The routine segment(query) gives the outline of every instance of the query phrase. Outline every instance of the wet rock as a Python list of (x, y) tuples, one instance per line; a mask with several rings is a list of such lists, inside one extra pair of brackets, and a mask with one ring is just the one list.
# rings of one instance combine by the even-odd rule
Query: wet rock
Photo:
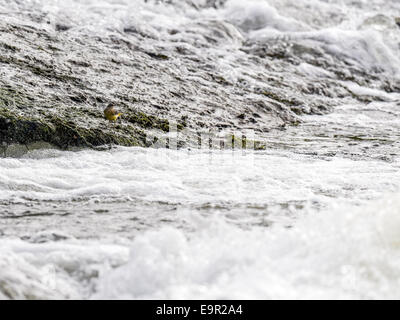
[(29, 151), (44, 149), (53, 149), (57, 148), (53, 145), (47, 142), (42, 141), (38, 141), (36, 142), (30, 143), (30, 144), (26, 146)]
[(210, 20), (205, 22), (198, 22), (192, 26), (188, 26), (185, 32), (194, 32), (198, 31), (202, 36), (206, 42), (212, 45), (231, 43), (232, 44), (241, 44), (244, 42), (244, 38), (238, 29), (233, 25), (227, 22), (221, 21)]
[[(260, 135), (270, 130), (298, 124), (303, 114), (324, 114), (342, 102), (351, 99), (365, 102), (365, 97), (350, 91), (343, 82), (353, 82), (365, 87), (380, 88), (392, 93), (400, 88), (399, 81), (382, 76), (379, 66), (374, 70), (367, 70), (343, 53), (333, 50), (328, 40), (312, 36), (304, 39), (294, 38), (268, 38), (261, 41), (246, 37), (246, 29), (241, 22), (210, 20), (186, 21), (177, 26), (167, 26), (164, 31), (134, 19), (115, 30), (93, 33), (85, 31), (64, 32), (74, 25), (73, 18), (65, 16), (55, 17), (49, 25), (45, 13), (39, 12), (34, 16), (22, 12), (11, 19), (1, 19), (0, 27), (0, 143), (26, 145), (31, 146), (38, 142), (64, 149), (81, 147), (96, 148), (112, 144), (128, 146), (149, 146), (154, 139), (161, 140), (169, 129), (171, 123), (175, 123), (178, 130), (206, 131), (211, 129), (236, 130), (252, 128)], [(102, 109), (111, 101), (124, 113), (117, 125), (104, 120)], [(174, 6), (188, 5), (192, 8), (222, 7), (226, 1), (206, 1), (201, 5), (192, 5), (192, 0), (181, 2), (162, 2)], [(356, 38), (362, 48), (369, 44)]]
[(55, 26), (55, 30), (58, 31), (66, 31), (70, 29), (71, 27), (64, 24), (56, 24)]
[(21, 157), (28, 152), (28, 150), (27, 146), (19, 144), (12, 144), (8, 146), (5, 151), (5, 156), (8, 157), (12, 157), (16, 158)]
[(225, 4), (227, 0), (207, 0), (205, 4), (205, 7), (212, 7), (216, 9), (223, 7), (224, 3)]
[(49, 231), (43, 231), (31, 236), (28, 236), (22, 237), (22, 240), (31, 242), (32, 243), (43, 243), (52, 242), (63, 241), (71, 238), (71, 236), (62, 233), (58, 231), (57, 232)]
[[(42, 141), (63, 149), (74, 147), (96, 147), (107, 144), (146, 146), (146, 132), (155, 129), (161, 133), (168, 131), (168, 122), (178, 123), (178, 128), (187, 127), (194, 130), (203, 129), (196, 123), (203, 123), (207, 127), (213, 127), (216, 121), (212, 111), (215, 107), (224, 109), (225, 116), (234, 119), (234, 110), (248, 104), (243, 89), (236, 93), (221, 88), (234, 85), (219, 74), (213, 65), (206, 66), (206, 60), (189, 44), (188, 59), (176, 60), (176, 55), (181, 56), (178, 52), (169, 50), (163, 47), (153, 49), (132, 47), (130, 40), (116, 36), (109, 37), (80, 39), (78, 43), (66, 33), (52, 34), (44, 29), (0, 22), (0, 30), (7, 30), (7, 48), (13, 49), (0, 51), (1, 70), (0, 75), (0, 141), (9, 144), (16, 143), (25, 145)], [(218, 45), (224, 42), (241, 41), (241, 35), (233, 26), (222, 22), (210, 21), (210, 22), (187, 26), (187, 30), (199, 29), (208, 39), (204, 38), (204, 46)], [(103, 119), (102, 110), (110, 100), (119, 105), (124, 115), (118, 127)], [(283, 122), (278, 112), (264, 118), (271, 128)], [(18, 82), (10, 81), (6, 74), (14, 73)], [(179, 70), (183, 62), (187, 71), (183, 74)], [(28, 40), (33, 35), (36, 39), (34, 44)], [(185, 118), (185, 124), (181, 124), (180, 118)], [(24, 49), (20, 51), (16, 50), (17, 46)], [(131, 38), (138, 37), (134, 33)], [(218, 90), (212, 92), (212, 87)]]

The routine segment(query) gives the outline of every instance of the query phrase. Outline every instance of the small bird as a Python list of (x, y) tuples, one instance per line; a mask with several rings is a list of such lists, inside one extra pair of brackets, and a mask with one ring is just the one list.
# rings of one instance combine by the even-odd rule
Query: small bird
[(118, 111), (117, 110), (113, 104), (109, 104), (104, 110), (104, 114), (106, 119), (110, 121), (115, 121), (123, 114)]

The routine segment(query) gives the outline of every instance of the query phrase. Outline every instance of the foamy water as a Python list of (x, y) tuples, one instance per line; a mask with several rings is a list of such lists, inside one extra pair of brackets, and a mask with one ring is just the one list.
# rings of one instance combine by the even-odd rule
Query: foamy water
[[(78, 298), (123, 299), (205, 299), (344, 298), (385, 299), (400, 298), (400, 184), (399, 161), (400, 115), (399, 94), (344, 81), (349, 90), (373, 101), (337, 105), (331, 114), (320, 116), (303, 116), (301, 125), (281, 131), (271, 131), (264, 135), (267, 150), (258, 152), (124, 148), (120, 147), (104, 151), (80, 151), (36, 150), (17, 158), (0, 158), (0, 299), (26, 299)], [(314, 0), (294, 1), (228, 1), (224, 7), (199, 9), (206, 1), (184, 1), (171, 5), (144, 4), (140, 1), (33, 1), (25, 5), (0, 1), (1, 12), (24, 10), (49, 12), (51, 23), (69, 23), (76, 34), (114, 31), (132, 25), (158, 37), (169, 37), (166, 30), (195, 19), (223, 19), (232, 23), (231, 40), (226, 44), (230, 50), (246, 39), (261, 41), (272, 38), (297, 38), (308, 43), (316, 43), (346, 61), (368, 69), (380, 68), (385, 75), (398, 76), (400, 31), (393, 21), (393, 12), (400, 9), (398, 1), (342, 1), (335, 3)], [(295, 67), (297, 72), (314, 77), (329, 77), (330, 71), (303, 63)], [(228, 79), (237, 76), (227, 54), (220, 61)]]
[(334, 157), (328, 160), (276, 150), (244, 155), (240, 151), (232, 152), (170, 151), (162, 149), (118, 148), (108, 152), (84, 151), (78, 152), (38, 151), (27, 154), (23, 159), (1, 159), (2, 194), (0, 203), (3, 211), (1, 222), (2, 237), (1, 256), (3, 292), (14, 298), (189, 298), (398, 298), (399, 221), (400, 205), (397, 194), (385, 197), (386, 192), (399, 190), (399, 161), (357, 160)]

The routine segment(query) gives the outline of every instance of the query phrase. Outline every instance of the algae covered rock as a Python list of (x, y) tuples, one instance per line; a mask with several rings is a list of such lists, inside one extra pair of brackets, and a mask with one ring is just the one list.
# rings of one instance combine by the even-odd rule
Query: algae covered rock
[[(301, 115), (327, 113), (336, 105), (356, 100), (365, 102), (368, 98), (350, 89), (347, 83), (352, 82), (360, 86), (385, 89), (389, 93), (400, 89), (400, 81), (382, 75), (382, 70), (369, 70), (359, 61), (353, 61), (333, 50), (326, 35), (318, 33), (290, 38), (256, 37), (232, 17), (228, 18), (207, 16), (208, 10), (223, 10), (226, 1), (205, 1), (201, 6), (190, 0), (181, 2), (135, 1), (139, 8), (134, 12), (128, 3), (123, 19), (102, 7), (96, 9), (102, 17), (110, 16), (110, 20), (96, 18), (90, 6), (81, 5), (82, 15), (88, 18), (80, 21), (73, 10), (54, 12), (48, 6), (37, 6), (33, 13), (26, 2), (13, 2), (15, 10), (3, 15), (0, 21), (0, 143), (5, 145), (44, 142), (60, 148), (83, 147), (93, 148), (113, 144), (127, 146), (149, 146), (156, 140), (165, 136), (172, 124), (178, 129), (200, 133), (215, 130), (230, 133), (253, 129), (260, 140), (267, 131), (301, 123)], [(110, 103), (116, 104), (123, 114), (120, 121), (114, 125), (103, 118), (103, 108)], [(173, 23), (162, 23), (162, 19), (150, 19), (146, 12), (157, 14), (175, 14), (179, 19)], [(362, 51), (364, 39), (354, 39), (359, 42)]]

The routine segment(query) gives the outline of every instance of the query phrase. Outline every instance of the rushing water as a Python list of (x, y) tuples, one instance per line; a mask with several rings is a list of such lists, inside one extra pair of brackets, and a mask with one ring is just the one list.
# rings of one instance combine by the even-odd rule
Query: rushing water
[[(17, 158), (0, 158), (0, 298), (251, 298), (400, 298), (400, 139), (400, 94), (343, 82), (369, 101), (337, 105), (331, 114), (303, 116), (299, 126), (264, 133), (266, 151), (184, 149), (180, 150), (129, 148), (116, 147), (106, 151), (81, 151), (35, 150)], [(383, 42), (366, 42), (366, 48), (355, 47), (347, 55), (369, 66), (377, 63), (388, 73), (398, 75), (399, 30), (395, 29), (391, 12), (400, 7), (397, 1), (230, 1), (223, 7), (204, 9), (202, 14), (229, 20), (242, 28), (250, 38), (262, 39), (280, 32), (312, 39), (325, 37), (334, 51), (352, 47), (346, 42), (351, 38), (356, 42), (368, 32), (380, 32)], [(104, 13), (107, 8), (114, 8), (114, 13), (133, 8), (136, 2), (106, 0), (95, 11), (90, 6), (91, 1), (81, 1), (81, 8), (87, 14), (88, 24), (99, 19), (116, 19)], [(50, 11), (61, 8), (68, 13), (73, 2), (32, 1), (30, 11), (47, 3)], [(169, 9), (160, 4), (157, 25), (174, 24), (168, 18)], [(324, 72), (304, 63), (303, 74)], [(334, 37), (348, 27), (353, 36)], [(177, 2), (175, 10), (188, 10), (189, 5)], [(148, 15), (154, 15), (153, 3), (149, 3)]]

